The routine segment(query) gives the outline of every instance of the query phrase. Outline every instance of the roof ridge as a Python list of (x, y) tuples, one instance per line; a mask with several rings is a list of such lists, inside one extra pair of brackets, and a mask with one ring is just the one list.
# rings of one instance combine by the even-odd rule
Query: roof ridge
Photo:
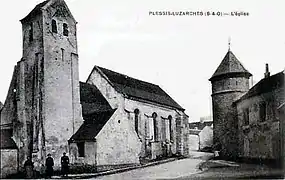
[[(126, 97), (132, 97), (138, 99), (142, 99), (151, 102), (153, 102), (164, 105), (181, 110), (185, 110), (166, 92), (162, 89), (159, 85), (151, 83), (135, 78), (126, 75), (106, 68), (95, 65), (92, 71), (92, 72), (96, 71), (100, 73), (102, 77), (106, 79), (113, 87), (115, 90), (121, 94), (126, 95)], [(92, 73), (91, 73), (88, 78), (89, 79)]]
[(117, 72), (113, 70), (109, 69), (96, 65), (94, 65), (100, 69), (104, 69), (110, 71), (119, 75), (125, 76), (125, 77), (133, 79), (139, 81), (149, 84), (154, 85), (159, 87), (159, 85), (145, 81), (137, 78), (135, 78), (131, 76), (121, 73)]
[(251, 76), (251, 74), (238, 59), (235, 55), (231, 50), (228, 50), (226, 54), (221, 62), (210, 79), (208, 80), (212, 81), (214, 79), (218, 78), (218, 76), (220, 76), (228, 74), (237, 74), (245, 76)]

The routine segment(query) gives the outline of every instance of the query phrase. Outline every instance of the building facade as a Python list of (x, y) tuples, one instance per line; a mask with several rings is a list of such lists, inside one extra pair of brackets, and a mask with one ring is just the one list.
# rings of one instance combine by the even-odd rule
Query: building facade
[[(153, 84), (136, 79), (127, 76), (101, 67), (95, 66), (87, 80), (84, 86), (88, 86), (98, 93), (93, 93), (95, 101), (93, 103), (98, 103), (98, 99), (101, 99), (100, 105), (95, 105), (85, 100), (83, 93), (84, 89), (81, 89), (81, 102), (83, 110), (83, 117), (85, 121), (79, 130), (70, 140), (71, 145), (81, 143), (86, 153), (81, 157), (73, 157), (79, 161), (83, 161), (89, 164), (96, 164), (98, 168), (105, 166), (109, 166), (123, 164), (138, 164), (142, 160), (153, 160), (174, 155), (182, 155), (186, 156), (188, 153), (188, 143), (183, 143), (188, 141), (187, 130), (188, 116), (184, 113), (184, 109), (179, 105), (158, 86)], [(85, 139), (88, 126), (95, 126), (99, 127), (96, 133), (88, 133), (89, 138)], [(102, 107), (100, 109), (90, 108), (90, 106)], [(86, 90), (85, 95), (89, 93)], [(96, 161), (89, 161), (93, 159)]]
[[(98, 166), (103, 166), (123, 164), (137, 164), (142, 159), (154, 159), (174, 155), (187, 155), (188, 142), (187, 131), (188, 117), (185, 113), (183, 108), (158, 86), (153, 84), (142, 81), (96, 66), (85, 83), (79, 83), (77, 38), (76, 31), (76, 22), (64, 0), (46, 0), (35, 7), (26, 17), (21, 20), (23, 36), (23, 56), (15, 67), (5, 103), (1, 111), (1, 135), (6, 139), (1, 148), (1, 159), (4, 152), (6, 153), (5, 157), (16, 157), (17, 161), (14, 165), (18, 171), (22, 171), (24, 163), (28, 156), (40, 166), (44, 166), (47, 154), (51, 154), (55, 163), (55, 170), (60, 169), (60, 158), (65, 151), (70, 156), (71, 164), (86, 164)], [(1, 165), (1, 176), (5, 171), (14, 172), (15, 168), (7, 171)], [(8, 160), (4, 158), (1, 163)]]
[(251, 75), (241, 64), (230, 50), (210, 80), (212, 83), (213, 95), (212, 93), (214, 126), (214, 142), (216, 150), (220, 150), (220, 155), (225, 158), (241, 159), (277, 162), (281, 156), (280, 129), (280, 120), (278, 111), (278, 107), (284, 102), (284, 71), (271, 76), (269, 70), (267, 63), (266, 66), (265, 77), (249, 89), (249, 83), (248, 79)]
[(276, 160), (281, 158), (281, 145), (280, 120), (278, 111), (278, 107), (284, 102), (284, 71), (271, 76), (267, 72), (264, 78), (251, 88), (247, 93), (234, 103), (237, 109), (239, 138), (238, 143), (240, 148), (239, 151), (239, 157), (245, 158), (256, 159)]
[(213, 121), (211, 120), (205, 120), (201, 119), (200, 122), (195, 122), (189, 123), (189, 150), (196, 151), (212, 151), (213, 145)]
[(237, 112), (236, 108), (232, 105), (234, 101), (241, 97), (245, 93), (249, 90), (249, 78), (251, 75), (243, 66), (233, 53), (229, 50), (219, 66), (213, 75), (209, 80), (211, 81), (212, 85), (212, 96), (213, 118), (213, 123), (214, 135), (213, 137), (214, 149), (218, 149), (220, 151), (220, 155), (224, 157), (235, 158), (237, 155), (237, 131), (238, 127), (237, 120)]

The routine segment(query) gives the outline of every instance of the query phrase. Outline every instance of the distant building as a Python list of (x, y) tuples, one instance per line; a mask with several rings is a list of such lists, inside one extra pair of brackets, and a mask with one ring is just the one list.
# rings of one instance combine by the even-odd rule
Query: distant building
[(212, 83), (213, 120), (214, 124), (214, 145), (215, 149), (220, 151), (220, 155), (225, 158), (237, 158), (257, 160), (272, 160), (276, 162), (276, 160), (280, 159), (280, 151), (281, 147), (280, 140), (280, 136), (278, 107), (284, 102), (284, 71), (271, 76), (269, 70), (267, 63), (266, 68), (265, 77), (249, 89), (249, 78), (251, 75), (243, 66), (230, 50), (229, 50), (214, 74), (210, 79)]
[(208, 118), (200, 118), (200, 122), (195, 122), (189, 123), (189, 149), (192, 150), (199, 150), (212, 149), (213, 143), (213, 122), (211, 119), (211, 117), (206, 117)]

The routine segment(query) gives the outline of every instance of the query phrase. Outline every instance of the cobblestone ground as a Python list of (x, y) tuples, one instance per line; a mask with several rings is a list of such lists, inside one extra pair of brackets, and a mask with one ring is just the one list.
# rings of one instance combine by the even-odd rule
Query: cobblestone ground
[(110, 175), (98, 177), (97, 177), (93, 179), (112, 180), (140, 180), (159, 179), (173, 179), (187, 177), (191, 175), (200, 171), (196, 167), (204, 160), (200, 159), (192, 159), (188, 158), (190, 159), (183, 159), (159, 165), (142, 168), (137, 169), (121, 173)]

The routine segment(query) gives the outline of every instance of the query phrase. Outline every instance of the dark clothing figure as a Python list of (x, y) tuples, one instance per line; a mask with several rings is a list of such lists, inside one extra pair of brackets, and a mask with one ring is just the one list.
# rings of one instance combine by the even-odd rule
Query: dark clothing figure
[(47, 178), (51, 178), (53, 175), (53, 169), (54, 163), (53, 158), (49, 155), (47, 159), (46, 160), (46, 176)]
[(27, 178), (33, 178), (33, 170), (34, 166), (32, 160), (29, 158), (25, 161), (24, 166), (26, 177)]
[(63, 176), (68, 176), (69, 170), (69, 157), (65, 155), (65, 152), (61, 158), (61, 171)]

